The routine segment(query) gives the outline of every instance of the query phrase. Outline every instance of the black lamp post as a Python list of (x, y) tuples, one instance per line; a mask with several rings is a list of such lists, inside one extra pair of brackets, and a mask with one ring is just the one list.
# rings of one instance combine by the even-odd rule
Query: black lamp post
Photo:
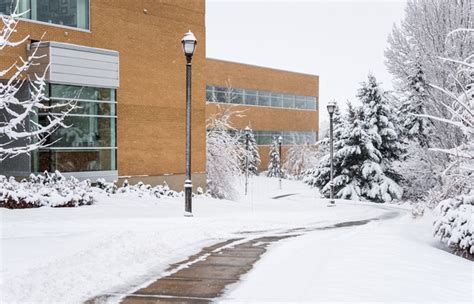
[(329, 207), (335, 206), (334, 195), (333, 171), (333, 115), (335, 111), (336, 107), (336, 103), (334, 101), (330, 101), (327, 106), (327, 109), (330, 116), (330, 200), (328, 206)]
[(248, 186), (249, 164), (249, 141), (250, 133), (250, 129), (248, 126), (244, 129), (246, 140), (246, 155), (245, 160), (246, 162), (245, 167), (246, 165), (245, 180), (245, 195), (247, 195), (248, 190)]
[(196, 47), (197, 41), (193, 33), (190, 31), (185, 34), (182, 40), (183, 51), (186, 57), (187, 62), (186, 65), (186, 179), (184, 184), (185, 196), (185, 216), (192, 216), (192, 187), (191, 174), (191, 64), (193, 55)]
[(278, 137), (279, 153), (279, 188), (282, 189), (282, 143), (283, 139), (282, 136), (280, 136)]

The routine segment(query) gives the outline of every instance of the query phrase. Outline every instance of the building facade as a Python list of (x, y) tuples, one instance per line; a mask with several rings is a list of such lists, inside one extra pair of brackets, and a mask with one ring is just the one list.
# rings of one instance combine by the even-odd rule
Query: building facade
[[(25, 56), (36, 48), (38, 53), (45, 56), (31, 72), (43, 71), (47, 67), (48, 95), (52, 104), (63, 103), (72, 99), (80, 106), (65, 121), (71, 128), (57, 130), (49, 140), (51, 145), (31, 154), (0, 162), (0, 174), (22, 176), (35, 172), (59, 170), (63, 173), (85, 178), (128, 179), (132, 182), (140, 181), (155, 184), (165, 181), (177, 188), (183, 184), (185, 169), (185, 61), (180, 39), (190, 29), (198, 39), (197, 49), (193, 57), (192, 116), (192, 164), (193, 182), (195, 186), (204, 186), (206, 181), (206, 118), (216, 111), (216, 104), (208, 101), (210, 94), (219, 95), (219, 90), (228, 79), (239, 92), (243, 103), (239, 106), (246, 110), (246, 118), (235, 122), (237, 128), (251, 124), (262, 147), (261, 155), (266, 155), (265, 146), (271, 136), (282, 134), (284, 138), (305, 138), (298, 141), (313, 141), (317, 138), (318, 114), (317, 109), (318, 77), (215, 60), (206, 59), (205, 0), (163, 0), (159, 1), (139, 0), (19, 0), (19, 10), (26, 11), (12, 39), (20, 40), (28, 35), (27, 43), (15, 48), (6, 48), (0, 52), (0, 69), (7, 67), (21, 56)], [(11, 0), (0, 0), (0, 13), (9, 12)], [(47, 113), (38, 113), (39, 123)]]
[(319, 114), (318, 109), (319, 87), (319, 76), (310, 75), (213, 59), (207, 58), (206, 63), (206, 117), (210, 117), (220, 110), (219, 104), (232, 103), (238, 115), (234, 116), (232, 123), (236, 129), (243, 129), (249, 125), (253, 131), (259, 148), (261, 159), (260, 169), (265, 170), (267, 166), (270, 147), (275, 138), (282, 136), (282, 161), (285, 161), (285, 152), (290, 145), (301, 144), (314, 144), (318, 139)]

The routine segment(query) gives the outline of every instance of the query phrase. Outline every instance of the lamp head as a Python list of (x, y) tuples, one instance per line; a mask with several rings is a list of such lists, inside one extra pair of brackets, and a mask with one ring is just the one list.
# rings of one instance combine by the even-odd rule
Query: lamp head
[(278, 139), (278, 143), (281, 144), (282, 144), (283, 139), (282, 136), (279, 136)]
[(247, 127), (249, 126), (245, 127), (244, 132), (246, 136), (249, 136), (250, 135), (250, 131), (251, 131), (249, 127)]
[(191, 31), (188, 31), (181, 40), (183, 48), (183, 51), (185, 55), (188, 59), (191, 59), (195, 51), (196, 45), (197, 45), (197, 41), (194, 35)]
[(334, 101), (330, 101), (327, 105), (327, 109), (329, 114), (332, 115), (335, 111), (336, 107), (336, 103)]

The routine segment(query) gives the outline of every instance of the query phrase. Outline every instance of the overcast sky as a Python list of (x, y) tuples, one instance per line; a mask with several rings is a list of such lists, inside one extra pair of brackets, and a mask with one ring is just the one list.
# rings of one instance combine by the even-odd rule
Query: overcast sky
[(207, 41), (207, 57), (320, 75), (320, 96), (321, 106), (325, 106), (328, 100), (335, 99), (344, 104), (347, 99), (355, 101), (355, 95), (360, 82), (364, 80), (370, 71), (382, 82), (385, 88), (390, 89), (391, 77), (386, 70), (384, 63), (384, 50), (387, 45), (387, 37), (394, 23), (398, 23), (404, 17), (405, 0), (342, 1), (326, 0), (301, 1), (289, 0), (285, 1), (265, 0), (256, 1), (242, 0), (207, 0), (206, 13)]

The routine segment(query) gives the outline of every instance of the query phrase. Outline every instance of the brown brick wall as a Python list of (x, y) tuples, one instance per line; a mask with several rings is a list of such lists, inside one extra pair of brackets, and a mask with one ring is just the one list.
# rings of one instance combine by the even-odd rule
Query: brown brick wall
[[(319, 105), (319, 76), (298, 73), (219, 60), (208, 58), (206, 64), (207, 84), (225, 86), (228, 84), (232, 87), (237, 88), (251, 89), (307, 96), (317, 96)], [(231, 120), (235, 128), (242, 129), (249, 125), (255, 130), (278, 131), (319, 131), (319, 111), (309, 111), (293, 109), (284, 109), (267, 107), (239, 105), (237, 106), (231, 106), (240, 114)], [(268, 146), (260, 146), (260, 153), (262, 161), (259, 169), (267, 169), (269, 148)], [(220, 111), (220, 107), (224, 107), (211, 102), (206, 104), (206, 117), (208, 118)], [(283, 147), (282, 152), (284, 161), (287, 147)]]
[[(181, 174), (185, 172), (185, 61), (180, 41), (185, 32), (192, 30), (199, 41), (193, 62), (193, 77), (192, 152), (193, 172), (205, 172), (205, 25), (205, 0), (92, 0), (91, 5), (91, 31), (87, 32), (25, 21), (20, 23), (16, 37), (22, 37), (29, 34), (31, 39), (39, 40), (45, 32), (44, 41), (57, 41), (120, 51), (120, 87), (118, 91), (118, 163), (119, 175), (123, 176), (144, 175)], [(1, 67), (5, 66), (18, 55), (26, 55), (26, 45), (0, 53)], [(143, 13), (146, 8), (149, 14)]]

